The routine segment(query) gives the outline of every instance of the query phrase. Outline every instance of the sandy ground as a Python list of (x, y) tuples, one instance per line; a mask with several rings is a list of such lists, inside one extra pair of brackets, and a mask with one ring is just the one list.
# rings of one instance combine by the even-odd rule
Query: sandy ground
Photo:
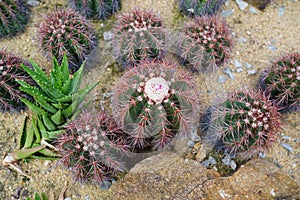
[[(224, 10), (234, 9), (234, 13), (226, 19), (234, 34), (236, 40), (231, 61), (215, 72), (205, 76), (194, 75), (197, 85), (202, 96), (203, 109), (223, 96), (229, 91), (243, 87), (253, 88), (256, 84), (260, 73), (270, 65), (270, 61), (277, 58), (281, 53), (299, 50), (300, 42), (300, 1), (280, 0), (274, 0), (263, 12), (258, 10), (256, 15), (248, 11), (249, 5), (244, 12), (239, 9), (234, 1), (230, 0), (228, 6), (223, 6)], [(53, 189), (56, 198), (67, 181), (68, 187), (65, 196), (74, 199), (109, 199), (113, 191), (111, 189), (106, 191), (100, 190), (98, 186), (74, 184), (67, 172), (55, 166), (55, 162), (34, 160), (28, 163), (21, 162), (20, 166), (32, 177), (32, 180), (20, 175), (15, 172), (0, 166), (0, 199), (12, 199), (12, 195), (20, 188), (28, 190), (30, 194), (34, 192), (48, 192)], [(92, 57), (87, 64), (83, 86), (99, 80), (100, 84), (92, 93), (89, 98), (93, 100), (93, 106), (98, 109), (104, 93), (109, 93), (122, 72), (112, 66), (113, 60), (111, 52), (112, 43), (103, 41), (102, 36), (103, 32), (110, 29), (114, 19), (104, 22), (93, 22), (99, 38), (99, 44)], [(266, 159), (272, 160), (286, 173), (300, 183), (300, 112), (283, 115), (284, 129), (278, 136), (278, 144), (267, 154)], [(36, 36), (40, 18), (46, 13), (52, 11), (56, 7), (61, 8), (67, 5), (68, 0), (57, 0), (51, 1), (42, 0), (40, 6), (32, 8), (31, 21), (25, 33), (11, 39), (0, 40), (0, 48), (5, 47), (26, 58), (32, 58), (46, 69), (50, 68), (51, 64), (43, 56), (37, 45)], [(170, 30), (177, 30), (187, 18), (179, 18), (175, 0), (122, 0), (122, 10), (127, 11), (139, 5), (152, 10), (161, 14)], [(17, 147), (17, 142), (21, 125), (26, 112), (20, 113), (0, 113), (0, 129), (1, 135), (0, 142), (1, 156), (6, 152), (10, 152)], [(233, 73), (236, 79), (231, 79), (222, 72), (227, 66), (234, 70), (233, 60), (250, 63), (257, 72), (255, 76), (248, 76), (246, 70), (240, 73)], [(292, 153), (281, 147), (280, 142), (288, 143), (293, 149)], [(218, 83), (217, 79), (219, 75), (224, 75), (228, 80), (222, 84)], [(283, 15), (279, 16), (279, 9), (284, 7)], [(282, 139), (282, 135), (289, 136), (287, 140)]]

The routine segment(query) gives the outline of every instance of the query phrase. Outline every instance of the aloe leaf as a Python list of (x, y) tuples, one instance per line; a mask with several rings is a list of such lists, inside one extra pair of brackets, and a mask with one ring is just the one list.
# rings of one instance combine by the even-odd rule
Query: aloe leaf
[(35, 139), (35, 143), (40, 143), (41, 139), (40, 130), (39, 132), (37, 120), (36, 118), (32, 118), (33, 129), (34, 131)]
[(55, 58), (54, 56), (52, 60), (53, 64), (53, 69), (50, 73), (51, 80), (52, 84), (55, 88), (60, 89), (62, 86), (62, 82), (61, 78), (62, 74), (61, 76), (60, 68), (59, 64)]
[(60, 125), (64, 123), (65, 121), (62, 115), (61, 110), (58, 110), (55, 114), (50, 117), (50, 118), (55, 125)]
[[(48, 158), (49, 157), (60, 157), (60, 155), (46, 148), (44, 148), (40, 150), (36, 153), (39, 153)], [(40, 146), (40, 144), (35, 143), (31, 146), (35, 147)], [(33, 156), (37, 156), (35, 153)]]
[(19, 142), (19, 149), (23, 148), (24, 144), (25, 144), (26, 138), (27, 128), (28, 116), (25, 116), (23, 124), (21, 131), (21, 134)]
[(56, 126), (55, 125), (48, 116), (44, 114), (43, 116), (42, 114), (43, 123), (47, 129), (48, 130), (52, 131), (56, 130)]
[(58, 102), (65, 103), (71, 103), (73, 101), (74, 95), (72, 94), (70, 94), (61, 98), (57, 99)]
[(41, 108), (35, 105), (27, 99), (25, 98), (20, 98), (22, 102), (24, 102), (28, 108), (34, 112), (34, 113), (38, 115), (42, 115), (46, 113), (46, 111), (45, 111)]
[(39, 76), (43, 77), (44, 79), (48, 79), (47, 75), (46, 74), (37, 64), (33, 59), (30, 59), (30, 62), (35, 71), (39, 74)]
[(13, 154), (11, 154), (14, 160), (18, 160), (27, 158), (40, 150), (46, 147), (43, 146), (39, 146), (32, 148), (28, 149), (24, 149), (18, 150), (14, 152), (11, 153)]
[(56, 103), (54, 103), (51, 105), (58, 109), (60, 109), (60, 110), (65, 108), (66, 106), (60, 102)]
[(57, 157), (51, 157), (36, 155), (31, 155), (29, 158), (37, 159), (42, 160), (56, 160), (59, 158)]
[(68, 80), (69, 80), (70, 77), (68, 76), (70, 76), (68, 64), (68, 60), (66, 55), (64, 55), (63, 58), (61, 66), (62, 77), (60, 78), (62, 78), (62, 82), (64, 83)]
[(32, 145), (34, 137), (34, 133), (33, 124), (32, 122), (26, 134), (26, 138), (25, 143), (22, 149), (29, 149)]
[(71, 94), (76, 92), (79, 88), (81, 83), (82, 77), (83, 76), (84, 64), (86, 62), (84, 62), (76, 73), (73, 75), (71, 91), (70, 92)]
[(61, 91), (65, 94), (67, 95), (70, 94), (71, 90), (71, 86), (72, 86), (73, 79), (69, 78), (71, 79), (66, 80), (63, 84), (61, 88)]
[(63, 133), (62, 130), (59, 130), (55, 131), (47, 131), (48, 136), (49, 134), (49, 139), (57, 139), (58, 137), (59, 136)]

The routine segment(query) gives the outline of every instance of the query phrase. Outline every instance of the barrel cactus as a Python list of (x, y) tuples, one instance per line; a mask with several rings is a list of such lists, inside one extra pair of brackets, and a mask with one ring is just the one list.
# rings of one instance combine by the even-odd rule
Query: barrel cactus
[(118, 128), (112, 117), (107, 116), (104, 112), (98, 112), (94, 114), (90, 112), (83, 112), (81, 115), (71, 122), (66, 125), (66, 132), (56, 140), (56, 146), (62, 155), (60, 163), (72, 172), (76, 181), (83, 183), (89, 182), (91, 183), (100, 184), (111, 179), (113, 175), (123, 170), (123, 165), (117, 157), (127, 152), (127, 146), (125, 140), (125, 136), (120, 128)]
[(81, 14), (87, 18), (92, 19), (100, 19), (104, 20), (119, 10), (121, 5), (120, 0), (69, 0), (70, 4), (72, 8), (80, 12)]
[(128, 142), (131, 147), (138, 151), (142, 151), (152, 149), (158, 149), (163, 147), (170, 143), (175, 136), (181, 137), (186, 135), (193, 131), (198, 120), (199, 104), (198, 94), (193, 83), (190, 74), (173, 64), (161, 62), (156, 62), (150, 63), (146, 62), (126, 72), (118, 82), (113, 92), (112, 102), (114, 117), (117, 123), (128, 136)]
[(224, 0), (179, 0), (179, 5), (180, 9), (182, 12), (190, 17), (200, 16), (209, 15), (214, 15), (224, 3)]
[(277, 110), (277, 107), (273, 105), (272, 101), (263, 93), (260, 91), (245, 90), (243, 91), (237, 91), (229, 95), (227, 99), (212, 109), (207, 136), (212, 142), (216, 144), (217, 149), (221, 149), (230, 154), (236, 154), (242, 156), (242, 158), (250, 158), (256, 156), (260, 153), (265, 153), (273, 144), (276, 140), (276, 135), (281, 129), (280, 115)]
[(21, 109), (25, 107), (24, 103), (21, 100), (21, 98), (30, 98), (30, 96), (23, 92), (19, 90), (19, 85), (15, 79), (22, 80), (30, 85), (34, 85), (33, 79), (22, 69), (20, 65), (23, 64), (30, 66), (29, 62), (22, 58), (10, 52), (5, 49), (1, 49), (0, 52), (0, 109), (6, 110), (17, 109)]
[(135, 66), (142, 61), (147, 61), (156, 59), (160, 59), (164, 56), (166, 49), (166, 43), (167, 33), (162, 20), (152, 12), (143, 10), (132, 10), (131, 12), (118, 16), (117, 23), (113, 30), (114, 34), (114, 47), (115, 55), (120, 63), (125, 66)]
[(87, 57), (87, 56), (94, 48), (97, 42), (97, 39), (95, 35), (92, 27), (86, 19), (77, 12), (72, 10), (58, 10), (47, 14), (41, 22), (38, 33), (39, 43), (42, 49), (45, 53), (48, 58), (52, 58), (53, 56), (61, 63), (64, 55), (67, 55), (69, 60), (69, 67), (72, 73), (78, 70), (80, 66)]
[(176, 43), (177, 49), (177, 54), (185, 65), (189, 68), (194, 71), (206, 72), (215, 70), (216, 69), (228, 61), (232, 52), (233, 42), (233, 38), (230, 30), (225, 21), (223, 21), (220, 17), (214, 16), (204, 16), (202, 17), (197, 17), (191, 21), (187, 22), (184, 27)]
[(264, 73), (261, 78), (260, 84), (267, 94), (269, 94), (272, 100), (274, 100), (276, 104), (278, 104), (280, 111), (294, 110), (300, 108), (300, 53), (289, 53), (283, 55), (270, 66)]
[(27, 4), (22, 0), (3, 0), (1, 1), (0, 2), (0, 38), (2, 37), (9, 36), (13, 36), (20, 32), (24, 31), (25, 27), (29, 20), (29, 10)]

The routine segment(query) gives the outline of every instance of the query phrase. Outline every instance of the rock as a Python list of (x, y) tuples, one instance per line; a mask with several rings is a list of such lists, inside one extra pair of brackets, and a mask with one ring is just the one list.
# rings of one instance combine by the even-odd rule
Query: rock
[(234, 60), (234, 66), (237, 68), (242, 68), (242, 63), (237, 60)]
[(281, 146), (283, 147), (291, 153), (293, 153), (294, 152), (292, 147), (288, 144), (286, 143), (280, 142)]
[(247, 41), (248, 40), (244, 37), (240, 37), (239, 39), (238, 37), (238, 42), (241, 43), (246, 43)]
[(257, 10), (252, 6), (249, 8), (249, 12), (253, 14), (257, 14)]
[(225, 18), (231, 16), (234, 12), (236, 10), (232, 9), (230, 10), (222, 10), (220, 14), (220, 16)]
[(236, 68), (235, 72), (236, 71), (238, 73), (242, 72), (244, 70), (241, 68)]
[(226, 166), (230, 166), (231, 158), (229, 155), (227, 155), (222, 159), (222, 163), (226, 165)]
[(245, 1), (252, 5), (261, 10), (264, 10), (266, 6), (270, 3), (270, 0), (243, 0)]
[(275, 51), (277, 48), (274, 46), (270, 44), (269, 46), (268, 44), (268, 49)]
[(245, 62), (244, 65), (247, 69), (253, 68), (251, 67), (253, 66), (249, 63)]
[(247, 70), (247, 74), (250, 76), (256, 75), (257, 71), (258, 70), (253, 69), (255, 70)]
[(218, 83), (222, 83), (226, 82), (226, 77), (222, 75), (221, 75), (219, 76), (218, 77)]
[(114, 36), (113, 32), (111, 31), (107, 31), (103, 33), (103, 37), (105, 41), (107, 41), (111, 40)]
[(278, 14), (279, 17), (283, 16), (285, 7), (283, 6), (285, 5), (281, 5), (279, 9)]
[(231, 160), (230, 163), (230, 168), (233, 170), (235, 170), (237, 166), (234, 160)]
[(235, 79), (234, 75), (232, 73), (230, 68), (228, 67), (227, 67), (223, 70), (223, 74), (224, 73), (228, 75), (230, 79)]
[(245, 9), (248, 5), (248, 3), (242, 0), (235, 0), (238, 6), (241, 10), (245, 10)]
[(34, 7), (39, 5), (39, 2), (35, 0), (28, 0), (27, 3), (29, 5), (33, 7)]
[(209, 156), (208, 160), (210, 164), (210, 165), (214, 165), (218, 163), (217, 162), (213, 157)]
[(225, 4), (226, 7), (229, 6), (229, 2), (231, 2), (229, 0), (225, 0), (224, 4)]
[(292, 179), (283, 173), (272, 163), (263, 159), (255, 159), (248, 162), (230, 177), (220, 177), (217, 172), (212, 169), (207, 169), (198, 162), (190, 160), (186, 160), (171, 152), (164, 152), (160, 154), (146, 159), (134, 167), (119, 183), (112, 186), (114, 190), (113, 200), (120, 200), (135, 199), (144, 200), (151, 199), (155, 200), (162, 199), (170, 199), (174, 200), (189, 199), (279, 199), (287, 196), (291, 199), (298, 199), (300, 192), (299, 185)]

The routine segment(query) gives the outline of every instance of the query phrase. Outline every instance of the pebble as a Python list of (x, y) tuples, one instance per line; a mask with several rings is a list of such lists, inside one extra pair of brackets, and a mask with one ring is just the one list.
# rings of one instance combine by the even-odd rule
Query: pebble
[(210, 164), (213, 165), (217, 164), (217, 161), (212, 157), (210, 155), (208, 159)]
[(241, 10), (245, 10), (245, 9), (248, 5), (248, 3), (242, 0), (235, 0), (238, 6)]
[(247, 74), (250, 76), (252, 76), (256, 74), (257, 72), (257, 70), (247, 70)]
[(257, 10), (252, 6), (249, 8), (249, 12), (253, 14), (257, 14)]
[(231, 16), (234, 12), (236, 10), (232, 9), (229, 9), (231, 10), (222, 10), (220, 14), (220, 16), (225, 18)]
[(279, 17), (283, 16), (285, 7), (283, 6), (285, 5), (281, 5), (279, 9), (278, 14)]
[(73, 200), (69, 197), (68, 197), (63, 200)]
[(272, 45), (268, 45), (268, 49), (275, 51), (277, 48), (276, 47)]
[(234, 160), (231, 160), (230, 163), (230, 168), (233, 170), (235, 170), (237, 166)]
[(105, 41), (107, 41), (111, 40), (114, 36), (113, 32), (111, 31), (107, 31), (103, 33), (103, 37)]
[(234, 66), (237, 68), (242, 68), (242, 63), (240, 61), (236, 60), (234, 60)]
[(267, 155), (263, 152), (259, 152), (259, 157), (261, 158), (265, 158), (266, 156)]
[(253, 68), (251, 67), (253, 66), (249, 63), (245, 62), (244, 65), (247, 69)]
[(34, 7), (39, 5), (39, 2), (35, 0), (28, 0), (27, 3), (29, 5), (33, 7)]
[(222, 75), (219, 75), (218, 78), (218, 83), (222, 83), (226, 82), (226, 77)]
[(230, 166), (231, 160), (230, 156), (228, 155), (226, 155), (222, 160), (223, 164), (227, 165), (225, 166)]
[(228, 75), (230, 79), (235, 79), (234, 75), (232, 73), (230, 68), (228, 67), (227, 67), (223, 70), (223, 74), (224, 73)]
[(282, 146), (286, 149), (291, 153), (293, 153), (293, 149), (289, 144), (281, 142), (280, 145), (281, 143), (281, 147)]
[(238, 73), (242, 72), (244, 70), (241, 68), (236, 68), (235, 72), (236, 71)]
[(196, 143), (192, 140), (189, 140), (187, 143), (187, 144), (189, 148), (193, 148), (195, 144)]
[(108, 190), (112, 184), (110, 181), (105, 181), (101, 183), (100, 188), (103, 190)]
[(225, 4), (226, 7), (230, 5), (229, 4), (230, 0), (226, 0), (224, 4)]
[(201, 164), (206, 168), (208, 168), (210, 163), (209, 162), (208, 158), (207, 160), (202, 161)]
[(239, 39), (238, 37), (238, 42), (241, 43), (246, 43), (247, 41), (248, 40), (244, 37), (240, 37)]
[(282, 136), (282, 139), (287, 140), (291, 140), (291, 137), (289, 136)]

